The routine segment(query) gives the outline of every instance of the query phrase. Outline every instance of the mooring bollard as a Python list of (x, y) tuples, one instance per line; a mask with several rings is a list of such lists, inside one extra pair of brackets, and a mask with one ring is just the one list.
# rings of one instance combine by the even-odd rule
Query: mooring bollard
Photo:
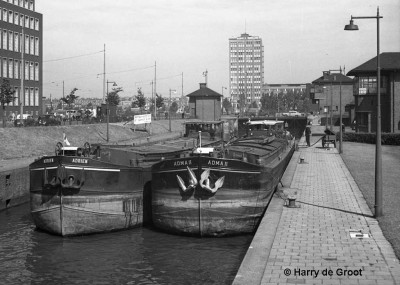
[(306, 163), (305, 162), (305, 161), (304, 157), (300, 157), (300, 164)]
[(295, 205), (296, 198), (292, 197), (289, 198), (288, 196), (288, 202), (289, 202), (287, 206), (287, 207), (292, 208), (296, 208), (296, 203)]

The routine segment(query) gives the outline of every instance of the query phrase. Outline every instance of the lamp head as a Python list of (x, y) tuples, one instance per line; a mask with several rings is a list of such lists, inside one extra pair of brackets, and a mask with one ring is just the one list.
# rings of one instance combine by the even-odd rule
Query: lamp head
[(116, 82), (114, 82), (113, 86), (117, 86)]
[(358, 25), (354, 25), (353, 20), (351, 19), (349, 24), (347, 26), (346, 24), (344, 30), (351, 31), (359, 30), (358, 27)]

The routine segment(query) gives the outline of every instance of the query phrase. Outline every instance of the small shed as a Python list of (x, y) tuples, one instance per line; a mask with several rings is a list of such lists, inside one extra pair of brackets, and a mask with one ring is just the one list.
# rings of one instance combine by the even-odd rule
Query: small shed
[(223, 95), (220, 94), (208, 88), (206, 83), (200, 83), (200, 88), (197, 90), (187, 95), (189, 102), (190, 114), (192, 118), (196, 118), (201, 120), (214, 121), (219, 121), (221, 118), (221, 102)]

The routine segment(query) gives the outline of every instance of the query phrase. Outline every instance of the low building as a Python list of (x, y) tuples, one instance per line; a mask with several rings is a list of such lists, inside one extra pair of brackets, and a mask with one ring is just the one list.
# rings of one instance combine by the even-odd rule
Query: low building
[(202, 120), (211, 121), (215, 121), (220, 120), (221, 116), (221, 101), (222, 95), (208, 88), (206, 83), (200, 83), (200, 88), (197, 90), (187, 95), (189, 99), (190, 117)]
[(319, 113), (329, 119), (325, 119), (329, 121), (332, 116), (333, 125), (338, 124), (338, 119), (340, 116), (340, 110), (342, 110), (342, 116), (344, 124), (350, 125), (354, 118), (354, 112), (351, 112), (351, 108), (353, 99), (353, 79), (344, 75), (341, 71), (339, 72), (323, 71), (323, 75), (312, 82), (310, 89), (310, 98), (313, 104), (317, 104), (317, 109)]
[[(377, 57), (375, 57), (348, 72), (347, 76), (354, 76), (354, 95), (355, 109), (356, 131), (365, 132), (376, 132), (377, 112)], [(400, 133), (400, 52), (386, 52), (380, 54), (380, 68), (381, 72), (380, 85), (381, 123), (381, 128), (382, 132)]]

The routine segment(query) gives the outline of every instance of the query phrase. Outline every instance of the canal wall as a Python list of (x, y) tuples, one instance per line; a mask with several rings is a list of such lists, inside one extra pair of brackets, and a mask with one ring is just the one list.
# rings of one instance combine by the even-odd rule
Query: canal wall
[(18, 205), (29, 201), (29, 166), (0, 172), (0, 210), (10, 207)]

